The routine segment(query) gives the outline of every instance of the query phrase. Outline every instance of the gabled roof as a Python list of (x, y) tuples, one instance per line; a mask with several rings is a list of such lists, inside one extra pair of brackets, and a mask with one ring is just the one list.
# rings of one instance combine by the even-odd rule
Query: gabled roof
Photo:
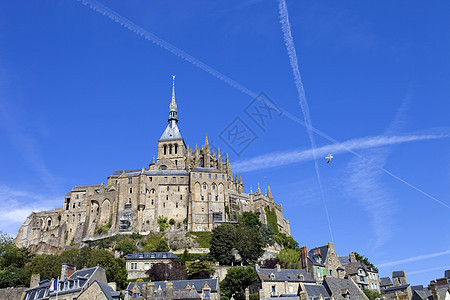
[(405, 277), (405, 275), (404, 271), (393, 271), (392, 273), (392, 277), (394, 278), (401, 277)]
[(345, 299), (342, 295), (344, 291), (349, 294), (351, 300), (366, 300), (366, 296), (364, 294), (351, 279), (344, 279), (328, 277), (324, 277), (324, 285), (328, 292), (332, 294), (335, 299)]
[(348, 264), (350, 263), (350, 259), (348, 255), (346, 256), (339, 256), (339, 261), (340, 259), (341, 264), (346, 265), (344, 264)]
[(392, 281), (391, 281), (390, 277), (381, 277), (380, 280), (380, 285), (381, 287), (385, 286), (389, 286), (393, 285)]
[[(156, 281), (152, 282), (157, 290), (159, 287), (164, 290), (166, 287), (167, 282), (172, 282), (175, 290), (185, 289), (186, 285), (194, 286), (198, 293), (202, 292), (202, 287), (207, 282), (211, 289), (211, 292), (217, 292), (218, 284), (218, 279), (191, 279), (190, 280), (186, 280), (164, 281)], [(149, 282), (130, 282), (126, 290), (131, 290), (136, 283), (141, 291), (144, 284), (149, 284)]]
[(403, 289), (405, 289), (411, 285), (407, 284), (405, 285), (397, 286), (393, 286), (388, 288), (381, 291), (383, 293), (387, 292), (392, 291)]
[[(119, 300), (120, 298), (120, 294), (121, 294), (118, 290), (117, 292), (113, 290), (110, 286), (97, 280), (96, 280), (92, 282), (90, 286), (91, 286), (96, 283), (97, 285), (98, 283), (99, 287), (103, 293), (107, 300)], [(78, 297), (80, 296), (90, 288), (88, 286), (88, 288), (83, 290)]]
[[(324, 264), (326, 260), (328, 252), (328, 245), (324, 245), (326, 246), (317, 247), (312, 249), (308, 251), (308, 257), (311, 262), (315, 265), (324, 266)], [(321, 262), (319, 262), (315, 259), (320, 256)], [(320, 253), (315, 253), (315, 252), (319, 252)]]
[[(261, 281), (284, 282), (284, 281), (297, 282), (316, 282), (313, 278), (306, 270), (300, 269), (282, 269), (278, 272), (277, 269), (265, 269), (261, 268), (256, 270), (257, 274)], [(273, 279), (270, 278), (273, 273)]]
[(154, 259), (175, 259), (179, 257), (174, 254), (175, 253), (169, 252), (152, 252), (148, 253), (138, 253), (128, 254), (126, 258), (126, 260), (131, 260), (129, 259), (135, 260), (139, 259), (143, 260)]
[(327, 298), (331, 297), (331, 296), (327, 290), (323, 285), (313, 285), (305, 284), (304, 286), (304, 290), (307, 294), (309, 298), (315, 297), (319, 297), (321, 294), (324, 299)]
[(38, 286), (32, 288), (27, 290), (26, 293), (26, 294), (31, 296), (28, 297), (28, 299), (40, 299), (44, 297), (46, 291), (47, 291), (51, 284), (51, 281), (47, 280), (44, 280), (40, 282)]
[(100, 267), (97, 266), (95, 267), (93, 267), (76, 271), (68, 278), (71, 279), (75, 279), (78, 277), (82, 277), (87, 279), (91, 277), (94, 272)]

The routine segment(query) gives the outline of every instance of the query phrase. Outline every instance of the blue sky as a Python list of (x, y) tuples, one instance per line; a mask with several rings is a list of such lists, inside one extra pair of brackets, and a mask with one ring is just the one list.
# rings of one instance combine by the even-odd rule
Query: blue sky
[[(449, 3), (445, 1), (426, 2), (418, 1), (345, 1), (286, 1), (291, 32), (282, 31), (278, 1), (107, 1), (83, 3), (71, 1), (0, 1), (0, 229), (14, 236), (30, 211), (61, 207), (64, 195), (75, 185), (102, 183), (114, 170), (146, 167), (156, 153), (157, 140), (166, 126), (173, 74), (177, 74), (176, 85), (179, 125), (186, 143), (193, 147), (203, 145), (206, 133), (212, 143), (231, 155), (233, 169), (243, 176), (246, 191), (270, 185), (276, 201), (282, 204), (294, 238), (310, 248), (334, 241), (338, 254), (343, 255), (356, 250), (380, 266), (381, 276), (389, 276), (391, 270), (405, 269), (412, 284), (427, 284), (450, 268), (450, 234), (447, 229), (450, 210), (450, 124), (449, 120), (450, 42)], [(280, 110), (259, 127), (245, 111), (255, 103), (251, 96), (263, 92)], [(254, 139), (244, 150), (227, 145), (223, 134), (236, 120), (248, 128)], [(299, 100), (308, 106), (316, 147), (313, 152)], [(299, 96), (299, 79), (292, 74), (297, 66), (307, 98)], [(336, 158), (328, 165), (323, 157), (332, 152)], [(112, 10), (124, 18), (120, 20), (105, 8)], [(291, 33), (294, 44), (286, 43)], [(299, 64), (292, 64), (295, 55)]]

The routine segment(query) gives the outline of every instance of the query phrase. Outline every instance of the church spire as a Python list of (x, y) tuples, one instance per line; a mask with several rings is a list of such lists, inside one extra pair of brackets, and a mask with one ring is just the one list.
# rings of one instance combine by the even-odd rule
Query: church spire
[(173, 79), (173, 83), (172, 98), (170, 105), (169, 119), (168, 120), (170, 124), (172, 120), (173, 121), (178, 122), (177, 115), (177, 105), (175, 101), (175, 75), (172, 75)]

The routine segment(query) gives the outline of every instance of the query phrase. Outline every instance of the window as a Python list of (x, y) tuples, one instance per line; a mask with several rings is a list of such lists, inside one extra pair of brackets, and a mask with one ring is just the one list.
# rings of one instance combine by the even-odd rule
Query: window
[(207, 186), (205, 182), (203, 185), (203, 189), (206, 190)]
[(167, 154), (167, 145), (164, 145), (163, 147), (163, 151), (164, 155)]
[(129, 191), (130, 195), (132, 192), (132, 188), (130, 188)]
[(167, 191), (169, 191), (169, 186), (167, 186)]
[(208, 174), (208, 178), (211, 178), (211, 174)]
[(180, 200), (182, 200), (183, 196), (181, 194), (180, 196)]
[(144, 266), (144, 270), (149, 270), (150, 269), (149, 264), (150, 263), (145, 263)]
[(173, 177), (172, 180), (172, 182), (176, 182), (176, 177)]
[(218, 196), (215, 196), (215, 201), (218, 201)]
[(194, 178), (196, 178), (195, 173), (193, 173), (192, 176)]
[(167, 170), (167, 166), (165, 165), (161, 165), (160, 170)]
[(51, 222), (52, 223), (50, 218), (48, 221), (48, 226), (51, 226)]
[(199, 178), (202, 178), (202, 173), (200, 173), (199, 176)]
[(176, 204), (176, 208), (178, 208), (178, 201)]
[(224, 179), (224, 175), (222, 175), (222, 179)]
[(76, 206), (75, 201), (73, 204), (73, 208), (75, 208), (75, 204)]
[(363, 276), (359, 276), (361, 282), (365, 282), (365, 280)]
[(202, 208), (202, 213), (204, 213), (204, 208)]
[(210, 289), (203, 289), (203, 298), (205, 299), (209, 299), (210, 297)]
[(178, 146), (179, 145), (175, 144), (174, 147), (175, 154), (177, 154), (177, 150)]
[(168, 200), (168, 195), (166, 195), (166, 200)]
[(151, 205), (155, 204), (154, 203), (154, 200), (152, 198), (151, 200)]
[(81, 206), (81, 202), (78, 202), (78, 208), (82, 207)]
[(172, 154), (172, 145), (169, 145), (169, 154)]
[(165, 203), (163, 203), (163, 208), (165, 208)]
[(164, 182), (168, 182), (168, 177), (164, 177)]
[(149, 182), (152, 182), (152, 177), (149, 177)]
[(218, 177), (217, 173), (216, 175), (215, 173), (215, 179), (219, 178)]
[(132, 178), (130, 178), (132, 177), (128, 178), (128, 183), (132, 183)]
[(201, 200), (204, 201), (204, 196), (201, 196)]
[(181, 177), (180, 180), (181, 183), (185, 182), (184, 181), (184, 177)]

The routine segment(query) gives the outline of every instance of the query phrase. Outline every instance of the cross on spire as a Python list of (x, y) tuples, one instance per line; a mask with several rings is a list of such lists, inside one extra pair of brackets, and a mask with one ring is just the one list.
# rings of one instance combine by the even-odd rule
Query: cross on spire
[(170, 105), (169, 120), (168, 118), (169, 123), (173, 120), (176, 122), (178, 122), (177, 115), (177, 105), (175, 101), (175, 76), (177, 75), (172, 75), (173, 79), (173, 84), (172, 99)]

